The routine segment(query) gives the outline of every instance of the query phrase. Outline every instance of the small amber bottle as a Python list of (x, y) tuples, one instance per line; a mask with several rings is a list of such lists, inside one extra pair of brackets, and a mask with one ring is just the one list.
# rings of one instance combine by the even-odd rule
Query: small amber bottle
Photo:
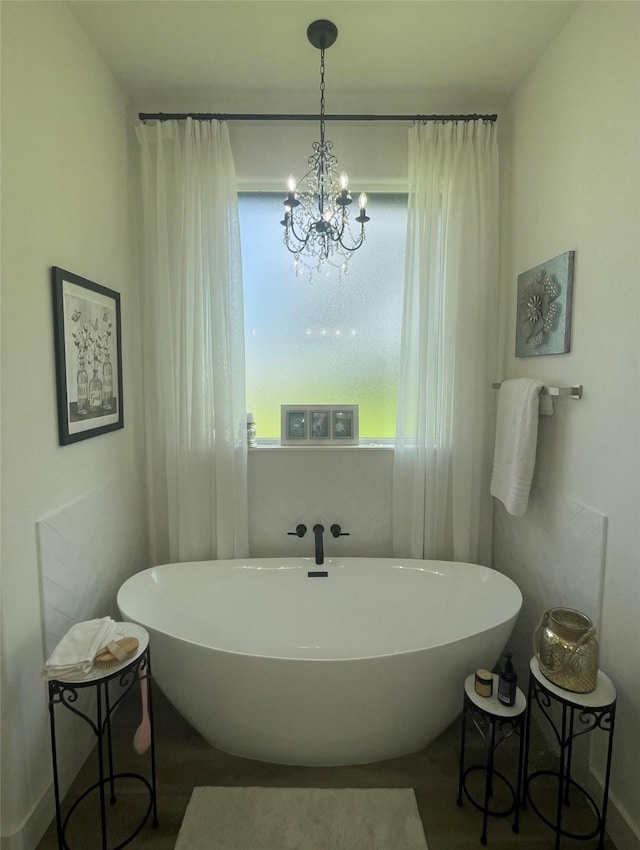
[(483, 668), (476, 669), (474, 687), (475, 691), (479, 696), (486, 697), (491, 697), (493, 689), (493, 677), (490, 671)]

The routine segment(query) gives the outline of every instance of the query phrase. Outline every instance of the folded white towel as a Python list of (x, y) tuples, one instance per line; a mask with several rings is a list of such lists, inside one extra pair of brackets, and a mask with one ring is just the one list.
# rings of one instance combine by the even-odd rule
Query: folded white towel
[(502, 501), (508, 512), (515, 516), (522, 516), (526, 513), (535, 464), (536, 455), (540, 391), (543, 385), (541, 380), (524, 378), (504, 381), (499, 390), (493, 470), (490, 491), (492, 495)]
[(88, 673), (92, 668), (97, 652), (109, 642), (115, 626), (115, 621), (109, 616), (79, 623), (72, 626), (60, 641), (47, 660), (43, 672), (43, 677), (47, 679), (68, 678), (80, 678)]

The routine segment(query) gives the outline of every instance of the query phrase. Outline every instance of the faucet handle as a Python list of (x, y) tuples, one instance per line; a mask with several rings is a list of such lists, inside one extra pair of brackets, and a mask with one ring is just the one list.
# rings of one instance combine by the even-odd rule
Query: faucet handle
[(336, 538), (340, 536), (350, 536), (350, 532), (342, 532), (340, 524), (332, 524), (330, 527), (330, 531), (332, 535)]
[(301, 539), (306, 533), (307, 529), (306, 525), (302, 524), (297, 524), (295, 531), (287, 532), (288, 535), (297, 536)]

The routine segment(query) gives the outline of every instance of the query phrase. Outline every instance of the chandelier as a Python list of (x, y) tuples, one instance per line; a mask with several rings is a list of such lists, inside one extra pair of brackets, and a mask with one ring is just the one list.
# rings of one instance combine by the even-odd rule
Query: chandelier
[(297, 276), (306, 268), (310, 273), (310, 281), (314, 270), (319, 271), (325, 263), (337, 268), (340, 274), (348, 274), (348, 262), (353, 253), (363, 244), (365, 237), (364, 224), (370, 220), (366, 213), (367, 198), (364, 193), (359, 196), (359, 215), (354, 219), (361, 227), (355, 236), (351, 231), (349, 207), (352, 203), (347, 174), (343, 171), (338, 174), (338, 159), (332, 152), (333, 143), (325, 138), (325, 50), (336, 41), (338, 29), (331, 21), (317, 20), (309, 25), (307, 32), (308, 41), (320, 51), (320, 139), (312, 145), (313, 152), (307, 162), (308, 170), (297, 183), (293, 176), (289, 177), (284, 219), (280, 222), (284, 228), (284, 244), (294, 256)]

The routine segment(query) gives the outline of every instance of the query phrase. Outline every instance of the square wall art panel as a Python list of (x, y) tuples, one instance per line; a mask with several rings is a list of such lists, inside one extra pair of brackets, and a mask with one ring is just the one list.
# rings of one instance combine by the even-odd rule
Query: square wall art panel
[(515, 353), (517, 357), (565, 353), (570, 352), (572, 301), (574, 263), (575, 251), (568, 251), (533, 268), (519, 275), (517, 285), (516, 348)]

